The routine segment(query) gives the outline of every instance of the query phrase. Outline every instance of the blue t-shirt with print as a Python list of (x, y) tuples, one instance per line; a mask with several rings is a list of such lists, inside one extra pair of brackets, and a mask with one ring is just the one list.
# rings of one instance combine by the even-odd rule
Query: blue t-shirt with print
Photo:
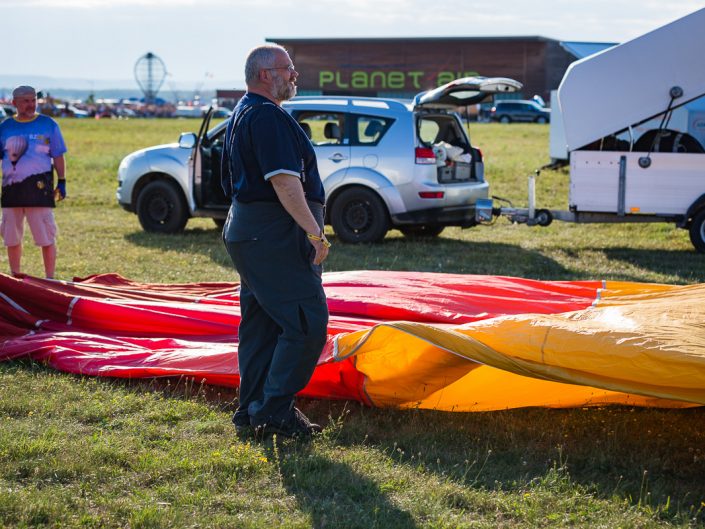
[[(312, 144), (295, 119), (284, 110), (259, 94), (247, 93), (236, 106), (227, 128), (222, 170), (223, 186), (226, 196), (234, 196), (239, 202), (279, 202), (269, 178), (279, 173), (290, 174), (301, 179), (306, 199), (324, 204), (325, 194), (318, 170), (316, 157)], [(233, 138), (233, 127), (237, 122), (237, 129)]]
[(67, 150), (58, 125), (51, 117), (37, 114), (31, 121), (19, 121), (14, 118), (9, 118), (0, 124), (0, 155), (2, 159), (2, 207), (18, 207), (53, 206), (53, 180), (52, 159), (64, 154)]

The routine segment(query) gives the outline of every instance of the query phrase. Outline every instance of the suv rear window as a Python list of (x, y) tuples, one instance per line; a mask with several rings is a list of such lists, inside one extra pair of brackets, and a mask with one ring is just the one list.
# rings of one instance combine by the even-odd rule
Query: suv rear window
[(430, 148), (441, 142), (445, 142), (455, 146), (463, 148), (467, 152), (471, 148), (467, 143), (463, 133), (455, 119), (447, 115), (421, 115), (418, 119), (417, 123), (418, 137), (423, 146)]

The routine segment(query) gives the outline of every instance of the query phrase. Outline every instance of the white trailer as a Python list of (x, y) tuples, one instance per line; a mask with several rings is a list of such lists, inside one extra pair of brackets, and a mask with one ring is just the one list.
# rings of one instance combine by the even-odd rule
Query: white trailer
[[(534, 205), (532, 176), (530, 178), (529, 209), (495, 208), (492, 212), (503, 214), (518, 222), (546, 225), (553, 219), (574, 222), (674, 222), (678, 227), (688, 229), (692, 243), (699, 252), (705, 252), (705, 150), (696, 135), (670, 128), (669, 123), (674, 110), (705, 95), (705, 8), (627, 42), (573, 63), (567, 71), (558, 89), (558, 101), (563, 119), (563, 130), (570, 161), (569, 211), (537, 210)], [(705, 130), (705, 117), (696, 113), (694, 119), (703, 121), (687, 125), (697, 131)], [(644, 124), (657, 123), (655, 128), (643, 132)], [(642, 133), (637, 137), (635, 131), (640, 128)], [(478, 208), (479, 215), (488, 214)]]
[[(668, 129), (677, 132), (684, 132), (696, 139), (705, 148), (705, 96), (674, 109), (668, 123)], [(569, 157), (563, 125), (563, 120), (558, 99), (558, 89), (551, 90), (551, 119), (549, 133), (549, 148), (550, 164), (546, 167), (561, 167), (569, 164)], [(615, 138), (632, 143), (644, 143), (648, 137), (639, 142), (642, 135), (650, 133), (659, 128), (661, 117), (657, 117), (637, 125), (620, 134)]]

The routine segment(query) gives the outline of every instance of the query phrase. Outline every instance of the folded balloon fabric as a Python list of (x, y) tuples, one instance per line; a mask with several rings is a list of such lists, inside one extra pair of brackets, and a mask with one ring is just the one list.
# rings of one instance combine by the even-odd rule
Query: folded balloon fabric
[[(373, 407), (414, 407), (453, 411), (482, 411), (532, 406), (565, 407), (613, 404), (662, 407), (684, 407), (705, 404), (705, 284), (684, 286), (608, 281), (541, 281), (499, 276), (377, 271), (349, 271), (323, 275), (330, 313), (329, 336), (310, 384), (300, 393), (306, 397), (356, 400)], [(238, 283), (149, 284), (132, 281), (115, 274), (102, 274), (66, 281), (45, 280), (27, 276), (16, 278), (0, 274), (0, 361), (28, 357), (62, 371), (87, 375), (127, 378), (185, 376), (211, 385), (238, 386), (237, 329), (240, 318)]]

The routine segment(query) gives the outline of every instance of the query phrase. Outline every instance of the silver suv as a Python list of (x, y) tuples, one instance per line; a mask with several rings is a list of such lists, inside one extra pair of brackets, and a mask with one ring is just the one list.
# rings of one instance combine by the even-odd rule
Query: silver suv
[[(457, 107), (478, 103), (493, 93), (517, 91), (522, 85), (512, 79), (471, 77), (460, 79), (417, 96), (411, 104), (392, 99), (332, 96), (298, 97), (282, 105), (301, 125), (313, 142), (327, 199), (326, 222), (332, 226), (338, 239), (350, 243), (376, 242), (382, 240), (390, 228), (397, 228), (409, 236), (436, 236), (447, 226), (473, 226), (475, 222), (475, 202), (489, 196), (481, 152), (472, 146), (459, 117), (454, 111)], [(172, 233), (182, 230), (190, 216), (212, 217), (221, 225), (231, 202), (221, 188), (220, 167), (226, 121), (209, 130), (210, 112), (204, 119), (198, 134), (183, 133), (178, 143), (140, 150), (125, 157), (119, 166), (117, 200), (127, 210), (137, 214), (142, 227), (148, 231)]]

